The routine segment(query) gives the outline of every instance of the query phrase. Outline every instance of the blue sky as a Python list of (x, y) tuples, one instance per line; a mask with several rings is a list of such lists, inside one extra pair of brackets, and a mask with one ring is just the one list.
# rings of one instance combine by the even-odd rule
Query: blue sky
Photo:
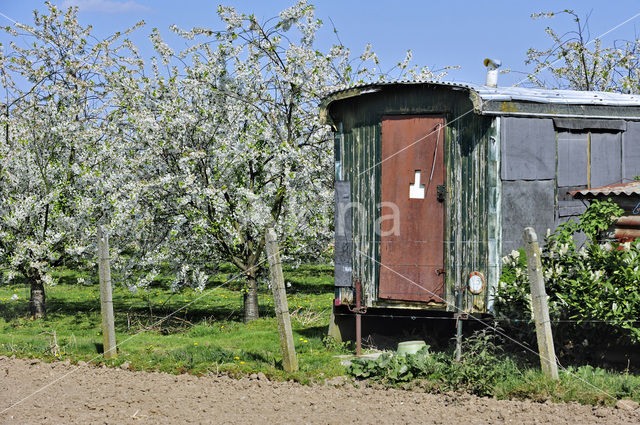
[[(482, 61), (485, 57), (500, 58), (504, 67), (512, 69), (513, 73), (500, 75), (500, 85), (510, 85), (521, 80), (530, 68), (525, 65), (526, 52), (530, 47), (545, 48), (550, 42), (543, 29), (550, 24), (559, 31), (574, 29), (572, 22), (565, 16), (548, 19), (532, 20), (529, 15), (534, 12), (573, 9), (582, 16), (590, 13), (590, 29), (593, 37), (606, 32), (640, 12), (640, 3), (636, 1), (502, 1), (435, 1), (318, 0), (314, 3), (317, 17), (323, 20), (325, 25), (318, 38), (319, 47), (328, 46), (336, 41), (331, 26), (331, 21), (336, 25), (341, 41), (355, 53), (359, 53), (370, 42), (382, 62), (383, 69), (388, 69), (404, 57), (407, 48), (413, 51), (414, 63), (437, 69), (447, 65), (459, 65), (462, 69), (449, 72), (447, 80), (483, 83), (485, 72)], [(136, 41), (145, 55), (152, 55), (151, 47), (146, 37), (153, 27), (158, 27), (170, 41), (168, 26), (174, 24), (186, 28), (197, 26), (221, 28), (215, 12), (219, 3), (236, 7), (238, 10), (266, 18), (273, 16), (294, 2), (279, 0), (262, 1), (146, 0), (53, 0), (54, 4), (61, 6), (77, 5), (80, 9), (80, 20), (86, 24), (92, 24), (98, 36), (125, 29), (142, 18), (148, 23), (136, 36)], [(44, 2), (32, 0), (0, 0), (0, 12), (17, 21), (30, 23), (33, 9), (44, 9)], [(604, 44), (611, 44), (614, 40), (631, 39), (640, 33), (640, 15), (603, 38)], [(3, 26), (12, 23), (0, 16)], [(0, 37), (0, 42), (6, 41), (6, 37)]]

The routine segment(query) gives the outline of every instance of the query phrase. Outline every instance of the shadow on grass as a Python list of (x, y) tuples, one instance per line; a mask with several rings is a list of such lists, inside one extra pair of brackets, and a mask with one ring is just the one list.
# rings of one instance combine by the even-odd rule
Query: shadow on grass
[(270, 365), (276, 365), (278, 361), (276, 360), (276, 356), (271, 353), (262, 353), (251, 351), (243, 351), (245, 357), (249, 360), (261, 362)]
[(14, 320), (18, 318), (27, 316), (29, 313), (29, 306), (28, 302), (2, 302), (0, 305), (0, 318), (9, 321)]
[(327, 334), (327, 326), (316, 326), (314, 327), (309, 327), (301, 329), (297, 329), (296, 332), (300, 334), (307, 338), (312, 338), (316, 337), (321, 338), (325, 337)]
[(309, 283), (298, 281), (293, 279), (286, 282), (291, 283), (291, 287), (287, 288), (287, 292), (291, 294), (297, 294), (295, 293), (318, 295), (333, 292), (334, 288), (333, 282), (329, 283)]
[[(303, 264), (298, 267), (284, 266), (285, 279), (289, 286), (286, 291), (290, 294), (321, 294), (333, 292), (333, 267), (320, 264)], [(100, 308), (99, 298), (74, 300), (69, 296), (46, 292), (47, 315), (54, 317), (94, 314), (99, 314)], [(170, 300), (159, 305), (152, 304), (151, 308), (138, 300), (134, 302), (128, 297), (119, 296), (114, 293), (114, 310), (117, 316), (121, 314), (125, 315), (124, 321), (131, 321), (131, 317), (143, 317), (146, 313), (148, 317), (169, 315), (184, 306), (184, 302)], [(242, 321), (242, 306), (234, 302), (227, 306), (216, 305), (203, 307), (192, 305), (188, 307), (188, 312), (178, 312), (176, 317), (194, 324), (202, 320), (219, 321)], [(227, 281), (231, 278), (237, 278), (239, 271), (234, 265), (222, 264), (217, 266), (209, 287), (225, 285), (226, 289), (241, 291), (244, 285), (241, 280)], [(66, 268), (61, 268), (54, 272), (57, 282), (62, 285), (68, 284), (71, 289), (80, 277), (89, 282), (96, 278), (91, 272)], [(0, 303), (0, 317), (8, 321), (29, 315), (28, 302), (20, 302)], [(259, 311), (260, 317), (273, 317), (275, 313), (273, 307), (260, 304)], [(167, 288), (169, 276), (161, 275), (161, 279), (154, 283), (153, 288)], [(14, 285), (28, 287), (28, 282), (19, 274), (13, 279)], [(271, 294), (266, 284), (261, 284), (258, 291), (262, 294)], [(262, 280), (266, 282), (267, 272), (266, 268), (263, 272)], [(98, 285), (90, 285), (94, 291)]]
[[(125, 332), (136, 331), (146, 327), (165, 333), (172, 333), (200, 322), (233, 321), (242, 321), (243, 317), (242, 310), (235, 302), (227, 305), (209, 305), (203, 306), (193, 305), (183, 308), (188, 302), (178, 300), (165, 303), (152, 303), (150, 309), (148, 304), (137, 302), (133, 305), (130, 298), (122, 297), (114, 297), (115, 324), (117, 332)], [(67, 323), (82, 328), (92, 328), (100, 325), (100, 299), (84, 299), (76, 300), (54, 294), (47, 294), (45, 321), (54, 321), (63, 320)], [(23, 318), (28, 318), (30, 314), (27, 300), (0, 303), (0, 317), (8, 322)], [(273, 308), (266, 306), (260, 306), (260, 313), (262, 317), (269, 317), (274, 315)]]

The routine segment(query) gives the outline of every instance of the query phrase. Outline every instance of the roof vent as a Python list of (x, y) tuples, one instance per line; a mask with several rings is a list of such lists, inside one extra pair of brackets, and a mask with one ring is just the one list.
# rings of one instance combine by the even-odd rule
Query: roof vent
[(491, 87), (497, 87), (498, 75), (498, 69), (501, 65), (501, 61), (493, 59), (487, 58), (483, 61), (486, 68), (487, 66), (486, 81), (486, 86)]

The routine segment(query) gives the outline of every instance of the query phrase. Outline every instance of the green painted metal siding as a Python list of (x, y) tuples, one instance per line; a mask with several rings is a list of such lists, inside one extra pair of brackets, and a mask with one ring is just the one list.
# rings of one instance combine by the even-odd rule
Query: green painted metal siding
[[(470, 311), (486, 311), (488, 295), (497, 284), (499, 273), (499, 223), (500, 192), (499, 169), (499, 146), (497, 120), (473, 113), (468, 93), (462, 90), (425, 85), (421, 86), (387, 86), (376, 92), (331, 102), (327, 113), (341, 131), (336, 147), (341, 150), (335, 154), (342, 162), (342, 179), (350, 181), (352, 202), (360, 207), (352, 209), (353, 239), (353, 277), (363, 283), (364, 303), (369, 306), (388, 306), (453, 310), (456, 284), (466, 283), (468, 273), (478, 270), (485, 275), (487, 290), (477, 297), (468, 296), (464, 307)], [(445, 268), (446, 272), (445, 305), (402, 302), (382, 302), (377, 300), (378, 275), (380, 254), (379, 223), (380, 183), (381, 123), (382, 115), (398, 115), (402, 114), (426, 114), (443, 115), (447, 126), (445, 158), (447, 192), (445, 226)], [(352, 292), (344, 288), (340, 296), (349, 300)]]

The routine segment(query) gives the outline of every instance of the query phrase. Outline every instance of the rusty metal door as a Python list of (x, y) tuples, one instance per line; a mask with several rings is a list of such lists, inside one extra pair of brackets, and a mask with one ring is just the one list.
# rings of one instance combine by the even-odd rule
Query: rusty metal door
[(444, 137), (445, 133), (443, 117), (411, 115), (385, 116), (382, 121), (381, 172), (381, 210), (380, 214), (381, 234), (379, 299), (429, 302), (427, 301), (444, 302), (444, 208), (445, 194)]

